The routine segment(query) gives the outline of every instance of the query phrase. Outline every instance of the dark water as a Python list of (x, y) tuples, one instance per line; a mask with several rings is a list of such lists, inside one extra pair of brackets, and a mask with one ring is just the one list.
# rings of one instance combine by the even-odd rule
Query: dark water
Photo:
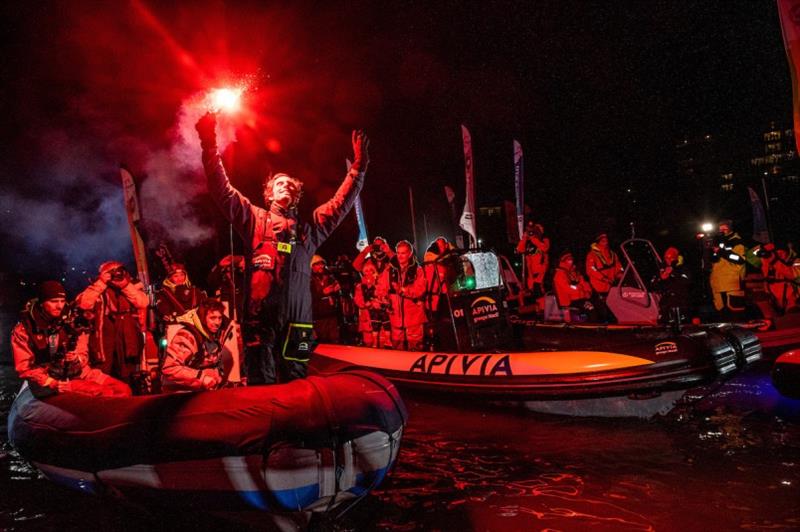
[[(443, 404), (406, 397), (411, 417), (396, 471), (381, 489), (328, 528), (336, 530), (468, 530), (486, 531), (607, 529), (620, 530), (800, 530), (800, 401), (783, 400), (771, 386), (764, 366), (713, 389), (692, 393), (670, 415), (651, 421), (555, 417), (516, 409)], [(210, 516), (130, 508), (67, 491), (44, 480), (9, 448), (4, 430), (0, 457), (0, 528), (7, 530), (163, 529), (184, 530), (243, 529)], [(0, 367), (0, 421), (4, 424), (17, 385), (9, 367)]]

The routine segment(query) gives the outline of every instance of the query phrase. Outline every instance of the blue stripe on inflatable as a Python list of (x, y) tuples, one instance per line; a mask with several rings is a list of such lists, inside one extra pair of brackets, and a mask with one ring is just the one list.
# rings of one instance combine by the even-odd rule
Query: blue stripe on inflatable
[(316, 502), (320, 497), (319, 483), (311, 485), (284, 490), (278, 490), (271, 493), (277, 501), (284, 509), (296, 511), (304, 508)]
[(391, 467), (391, 466), (360, 474), (356, 476), (356, 485), (346, 491), (357, 496), (361, 496), (374, 487), (380, 485)]
[(268, 511), (270, 507), (267, 501), (264, 496), (264, 493), (260, 491), (240, 491), (238, 494), (246, 504), (257, 509), (264, 511)]

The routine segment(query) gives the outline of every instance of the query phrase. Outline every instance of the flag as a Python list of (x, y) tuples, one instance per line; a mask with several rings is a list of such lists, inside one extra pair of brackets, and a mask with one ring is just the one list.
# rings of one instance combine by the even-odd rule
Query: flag
[(474, 189), (473, 158), (470, 133), (465, 126), (461, 125), (463, 145), (464, 149), (466, 184), (466, 199), (464, 208), (459, 223), (460, 227), (470, 235), (470, 247), (477, 247), (477, 236)]
[(126, 210), (138, 277), (145, 287), (149, 287), (150, 283), (145, 247), (138, 225), (141, 219), (138, 197), (133, 176), (126, 168), (120, 167), (121, 176), (124, 194), (124, 201)]
[[(354, 209), (357, 221), (359, 232), (356, 247), (359, 251), (359, 252), (366, 248), (369, 242), (365, 219), (363, 211), (363, 208), (359, 193), (355, 200)], [(349, 159), (346, 159), (346, 167), (348, 173), (352, 164)]]
[(514, 163), (514, 172), (516, 199), (516, 217), (518, 233), (518, 240), (522, 239), (524, 231), (524, 182), (523, 153), (522, 148), (519, 142), (515, 140), (513, 141)]
[(791, 77), (793, 98), (793, 119), (796, 148), (800, 154), (800, 139), (798, 135), (800, 131), (800, 88), (798, 84), (798, 71), (800, 71), (800, 0), (777, 0), (778, 8), (784, 43), (787, 55)]
[(753, 240), (754, 240), (763, 244), (770, 242), (770, 238), (765, 213), (762, 204), (758, 195), (751, 187), (747, 187), (749, 193), (751, 204), (753, 219)]
[(460, 249), (464, 248), (463, 236), (459, 227), (455, 203), (455, 193), (451, 187), (445, 186), (444, 191), (449, 205), (455, 238), (456, 246)]
[(508, 242), (515, 245), (519, 242), (520, 238), (518, 235), (517, 222), (518, 218), (516, 209), (514, 203), (504, 199), (504, 207), (506, 222), (506, 229)]

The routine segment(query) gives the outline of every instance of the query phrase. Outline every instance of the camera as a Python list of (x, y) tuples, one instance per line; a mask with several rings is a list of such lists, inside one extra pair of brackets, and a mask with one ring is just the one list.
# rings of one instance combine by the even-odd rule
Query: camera
[(124, 267), (120, 266), (111, 271), (111, 279), (114, 281), (121, 281), (126, 278), (127, 272)]

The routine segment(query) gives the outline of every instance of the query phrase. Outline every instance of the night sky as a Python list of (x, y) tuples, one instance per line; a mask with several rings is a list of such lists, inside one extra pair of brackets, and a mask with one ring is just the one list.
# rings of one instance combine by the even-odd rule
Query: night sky
[[(227, 229), (207, 197), (193, 125), (200, 112), (197, 103), (204, 90), (243, 80), (251, 86), (241, 113), (221, 119), (221, 134), (232, 182), (260, 205), (260, 182), (268, 171), (286, 171), (306, 181), (305, 212), (329, 197), (344, 174), (344, 158), (350, 156), (349, 130), (362, 126), (371, 137), (371, 161), (363, 198), (370, 233), (395, 239), (411, 237), (407, 186), (414, 187), (419, 241), (424, 240), (423, 212), (430, 236), (451, 232), (442, 186), (455, 188), (459, 213), (463, 205), (464, 175), (459, 123), (471, 128), (479, 206), (513, 200), (512, 139), (519, 139), (525, 151), (526, 201), (553, 239), (554, 249), (581, 249), (598, 231), (609, 230), (618, 241), (631, 221), (661, 245), (681, 239), (701, 218), (735, 215), (675, 209), (691, 191), (674, 187), (676, 142), (688, 135), (712, 134), (724, 137), (731, 155), (747, 161), (769, 123), (791, 124), (791, 85), (774, 0), (581, 2), (562, 0), (520, 2), (348, 2), (323, 6), (300, 2), (21, 2), (2, 6), (2, 173), (0, 184), (0, 269), (35, 277), (52, 276), (66, 268), (92, 270), (105, 259), (131, 257), (117, 166), (124, 162), (139, 179), (149, 246), (167, 242), (197, 277), (225, 252)], [(350, 218), (323, 250), (327, 254), (355, 251), (356, 225)]]

